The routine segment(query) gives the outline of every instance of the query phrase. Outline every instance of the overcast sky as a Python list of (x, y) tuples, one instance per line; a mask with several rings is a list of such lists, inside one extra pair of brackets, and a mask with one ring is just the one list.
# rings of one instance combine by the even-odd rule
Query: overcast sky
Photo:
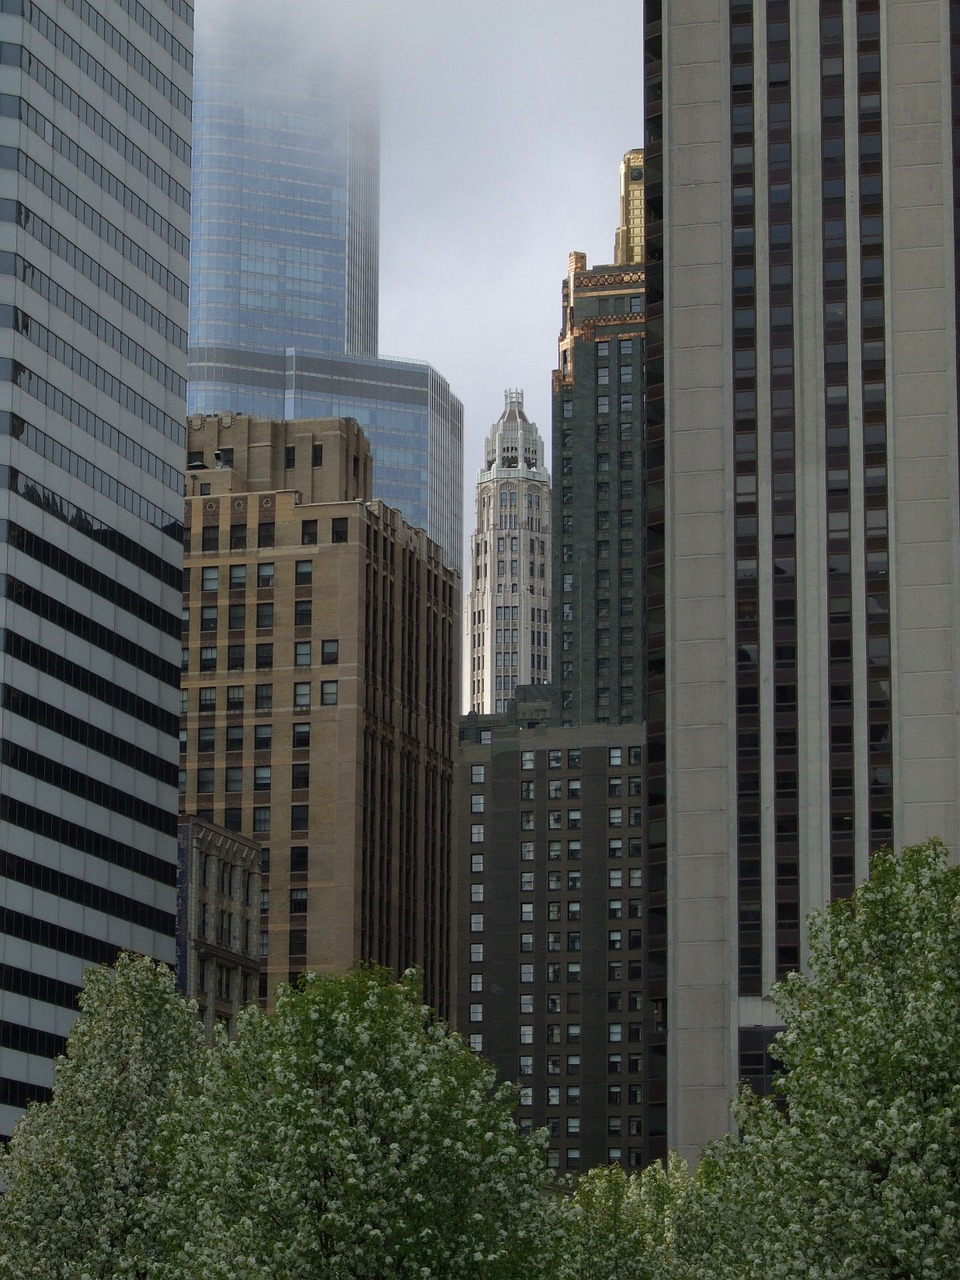
[(610, 262), (619, 210), (619, 163), (625, 151), (642, 143), (642, 0), (196, 0), (197, 32), (224, 23), (260, 53), (264, 77), (317, 75), (325, 42), (366, 50), (371, 29), (380, 48), (382, 88), (380, 353), (425, 360), (439, 370), (465, 405), (465, 506), (472, 522), (473, 490), (485, 435), (502, 410), (504, 388), (523, 388), (527, 410), (549, 446), (550, 375), (556, 361), (561, 285), (570, 251), (583, 250), (591, 264)]
[(642, 18), (638, 0), (395, 0), (384, 10), (380, 348), (384, 354), (424, 359), (438, 369), (464, 403), (466, 509), (472, 514), (472, 495), (484, 437), (502, 409), (504, 388), (523, 388), (528, 416), (535, 420), (550, 450), (550, 374), (556, 362), (561, 284), (570, 250), (583, 250), (591, 264), (611, 261), (619, 209), (618, 166), (625, 150), (642, 145)]

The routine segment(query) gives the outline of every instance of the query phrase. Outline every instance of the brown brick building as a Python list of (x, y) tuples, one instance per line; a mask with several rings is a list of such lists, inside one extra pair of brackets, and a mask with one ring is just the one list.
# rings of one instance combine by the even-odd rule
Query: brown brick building
[(438, 546), (371, 495), (372, 463), (368, 441), (353, 419), (284, 422), (225, 414), (189, 418), (184, 607), (183, 716), (184, 809), (254, 837), (262, 849), (261, 996), (271, 1002), (277, 984), (308, 969), (342, 970), (362, 959), (402, 969), (419, 964), (425, 971), (425, 999), (446, 1016), (450, 1003), (450, 858), (454, 695), (459, 667), (459, 580), (443, 563)]

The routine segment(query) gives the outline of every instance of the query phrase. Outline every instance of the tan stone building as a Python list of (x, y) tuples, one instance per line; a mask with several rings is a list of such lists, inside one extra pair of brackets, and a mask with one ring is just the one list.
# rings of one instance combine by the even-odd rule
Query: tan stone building
[(240, 1008), (258, 998), (259, 962), (260, 848), (256, 842), (190, 815), (180, 820), (179, 835), (181, 882), (180, 886), (177, 971), (179, 984), (188, 998), (195, 999), (208, 1036), (219, 1021), (232, 1033)]
[(362, 959), (400, 970), (419, 964), (425, 971), (425, 998), (444, 1016), (449, 1012), (450, 852), (454, 694), (459, 655), (459, 581), (426, 533), (410, 528), (395, 510), (371, 499), (372, 464), (369, 443), (350, 418), (284, 422), (225, 414), (189, 418), (184, 607), (184, 808), (257, 840), (262, 852), (261, 997), (271, 1002), (277, 986), (305, 969), (339, 971)]

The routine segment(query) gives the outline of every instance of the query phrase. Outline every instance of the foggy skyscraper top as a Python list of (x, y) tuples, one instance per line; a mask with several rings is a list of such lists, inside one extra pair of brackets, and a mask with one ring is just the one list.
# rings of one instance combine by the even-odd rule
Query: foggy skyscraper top
[(284, 0), (283, 6), (265, 6), (250, 0), (201, 0), (196, 15), (188, 408), (191, 414), (235, 412), (283, 420), (343, 416), (357, 419), (374, 449), (373, 496), (399, 509), (410, 524), (423, 529), (444, 548), (445, 563), (459, 568), (462, 554), (462, 405), (436, 370), (421, 362), (378, 357), (379, 87), (370, 5), (337, 6), (332, 0)]
[[(374, 356), (377, 350), (379, 225), (379, 101), (375, 76), (366, 73), (362, 42), (324, 31), (325, 39), (292, 40), (291, 24), (244, 2), (198, 6), (193, 146), (194, 166), (190, 316), (191, 410), (256, 409), (259, 396), (278, 374), (240, 353), (282, 354), (291, 347), (317, 354)], [(223, 383), (239, 384), (225, 397)], [(320, 5), (313, 17), (327, 20)]]

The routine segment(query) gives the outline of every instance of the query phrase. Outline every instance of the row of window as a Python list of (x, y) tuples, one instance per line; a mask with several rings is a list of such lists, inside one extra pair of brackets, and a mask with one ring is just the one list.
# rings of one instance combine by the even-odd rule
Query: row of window
[[(200, 686), (198, 690), (198, 710), (203, 713), (211, 713), (217, 711), (217, 686)], [(245, 707), (245, 687), (241, 685), (226, 686), (226, 703), (225, 708), (227, 712), (241, 712)], [(308, 709), (312, 706), (312, 681), (293, 683), (293, 707)], [(273, 684), (256, 684), (254, 688), (254, 709), (260, 711), (270, 710), (273, 706)], [(320, 682), (320, 706), (334, 706), (338, 704), (338, 680)], [(189, 690), (183, 689), (180, 693), (184, 714), (188, 707)]]
[[(564, 1061), (559, 1055), (546, 1057), (546, 1075), (579, 1075), (581, 1070), (581, 1054), (567, 1054)], [(533, 1055), (518, 1055), (518, 1074), (521, 1080), (534, 1074), (534, 1062)], [(612, 1053), (607, 1055), (606, 1075), (619, 1074), (624, 1070), (622, 1053)], [(642, 1074), (642, 1053), (627, 1054), (626, 1073), (631, 1074)]]
[[(222, 819), (217, 819), (228, 831), (252, 831), (258, 833), (266, 833), (272, 831), (272, 811), (270, 805), (254, 805), (251, 810), (250, 819), (244, 824), (242, 806), (227, 803), (224, 808)], [(295, 804), (290, 807), (289, 830), (303, 833), (309, 829), (309, 806), (305, 804)], [(211, 809), (197, 805), (197, 816), (209, 821), (214, 821)], [(186, 791), (186, 770), (181, 774), (181, 790)]]
[(92, 672), (86, 665), (74, 663), (9, 629), (4, 629), (2, 639), (4, 652), (54, 680), (77, 689), (95, 699), (151, 726), (170, 737), (176, 733), (179, 718), (165, 711), (152, 700), (145, 699), (131, 692), (126, 686), (117, 684)]
[[(130, 117), (137, 121), (187, 165), (191, 160), (191, 149), (187, 141), (178, 135), (121, 81), (115, 77), (80, 44), (71, 37), (33, 4), (29, 6), (29, 20), (48, 40), (104, 92), (118, 103)], [(184, 20), (192, 22), (192, 17)]]
[[(276, 566), (274, 562), (258, 561), (254, 567), (256, 589), (270, 589), (274, 587), (276, 578)], [(230, 591), (245, 589), (248, 581), (248, 565), (244, 563), (226, 565), (226, 583)], [(216, 565), (200, 567), (200, 589), (205, 592), (218, 590), (220, 585), (221, 567)], [(313, 582), (313, 560), (297, 560), (294, 566), (294, 586), (307, 586)], [(184, 570), (184, 594), (190, 589), (191, 573), (189, 568)]]
[[(220, 550), (220, 527), (216, 524), (204, 524), (200, 531), (200, 550), (205, 553), (214, 553)], [(228, 543), (229, 551), (242, 551), (248, 549), (248, 525), (244, 522), (234, 522), (229, 526)], [(276, 522), (260, 520), (256, 527), (256, 545), (258, 549), (270, 549), (276, 546)], [(318, 542), (318, 519), (305, 519), (300, 522), (300, 546), (315, 546)], [(188, 469), (203, 465), (204, 454), (201, 450), (188, 452)], [(223, 465), (233, 466), (233, 449), (219, 450)], [(192, 537), (185, 537), (185, 554), (190, 554), (192, 547)]]
[(4, 252), (0, 257), (0, 269), (6, 274), (18, 277), (36, 294), (49, 302), (75, 323), (109, 346), (123, 358), (136, 366), (180, 398), (186, 396), (186, 379), (87, 305), (70, 293), (49, 276), (19, 255)]
[[(198, 671), (211, 672), (218, 670), (220, 647), (216, 645), (201, 645), (198, 652)], [(256, 670), (272, 670), (274, 665), (274, 646), (272, 642), (261, 642), (254, 646), (254, 665)], [(246, 665), (246, 647), (242, 642), (226, 646), (226, 670), (244, 670)], [(297, 641), (293, 647), (293, 667), (311, 667), (313, 663), (313, 647), (311, 641)], [(183, 646), (181, 670), (187, 671), (190, 665), (191, 649)]]
[(70, 875), (30, 859), (0, 850), (0, 877), (67, 901), (73, 902), (117, 919), (145, 927), (169, 937), (174, 935), (176, 920), (174, 913), (161, 910), (151, 905), (96, 884), (85, 878)]
[[(250, 730), (249, 726), (238, 724), (224, 726), (222, 748), (228, 752), (238, 752), (244, 750), (245, 738)], [(268, 752), (272, 750), (273, 742), (273, 726), (269, 723), (260, 723), (252, 726), (253, 740), (252, 745), (254, 752)], [(311, 736), (311, 722), (296, 722), (291, 727), (291, 744), (294, 750), (309, 748)], [(199, 726), (196, 739), (198, 753), (203, 754), (215, 751), (218, 730), (212, 726)], [(185, 750), (187, 729), (181, 727), (181, 745)]]
[[(547, 842), (547, 856), (549, 861), (559, 861), (565, 854), (569, 861), (580, 861), (583, 843), (578, 839), (568, 839), (564, 851), (564, 842), (559, 840), (551, 840)], [(624, 856), (624, 840), (619, 837), (608, 838), (608, 858), (619, 859)], [(627, 841), (627, 856), (632, 859), (640, 859), (642, 852), (642, 841), (640, 837), (630, 837)], [(521, 862), (534, 861), (534, 841), (524, 841), (520, 843), (519, 856)], [(484, 871), (484, 855), (482, 851), (471, 853), (471, 870), (475, 875)], [(622, 877), (622, 871), (612, 869), (609, 873), (611, 887), (619, 887), (622, 878), (615, 884), (614, 877)], [(640, 868), (632, 868), (629, 872), (631, 888), (634, 886), (634, 876), (640, 877)], [(551, 877), (560, 873), (550, 872)], [(554, 885), (551, 880), (550, 887), (560, 887)], [(574, 872), (567, 872), (571, 877)], [(639, 886), (639, 878), (635, 883)]]
[[(0, 360), (0, 378), (10, 382), (85, 433), (104, 444), (130, 465), (158, 480), (169, 490), (182, 499), (183, 479), (181, 472), (81, 404), (19, 362)], [(184, 534), (181, 521), (145, 500), (133, 501), (134, 492), (93, 466), (89, 461), (67, 450), (63, 444), (12, 414), (11, 432), (39, 454), (122, 506), (132, 511), (179, 542)]]
[(163, 660), (154, 652), (136, 644), (117, 632), (114, 627), (106, 627), (94, 622), (88, 615), (71, 608), (7, 574), (4, 585), (7, 598), (63, 630), (84, 640), (114, 657), (152, 676), (175, 689), (180, 684), (180, 678), (176, 666)]
[[(252, 776), (253, 787), (255, 791), (271, 790), (273, 778), (271, 765), (258, 765), (253, 767), (252, 775), (239, 766), (227, 766), (223, 771), (223, 790), (228, 793), (242, 793), (246, 784)], [(295, 763), (290, 766), (290, 784), (292, 790), (301, 790), (309, 787), (310, 767), (308, 763)], [(215, 770), (211, 767), (199, 767), (196, 772), (196, 789), (198, 794), (211, 794), (214, 790)]]

